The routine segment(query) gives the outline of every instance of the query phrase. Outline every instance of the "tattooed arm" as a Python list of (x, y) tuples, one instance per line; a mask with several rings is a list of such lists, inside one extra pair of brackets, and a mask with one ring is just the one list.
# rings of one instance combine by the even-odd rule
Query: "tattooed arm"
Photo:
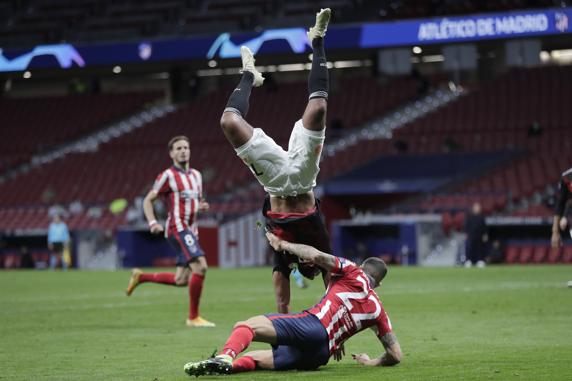
[(324, 253), (308, 245), (292, 243), (282, 240), (268, 231), (266, 235), (271, 246), (278, 252), (288, 252), (297, 256), (304, 261), (310, 262), (328, 271), (332, 270), (335, 266), (335, 257), (329, 254)]
[(368, 355), (364, 353), (360, 354), (352, 354), (352, 358), (358, 362), (364, 365), (373, 366), (392, 366), (397, 364), (401, 361), (403, 356), (401, 350), (400, 345), (395, 334), (393, 332), (389, 332), (380, 338), (380, 340), (385, 349), (385, 353), (382, 354), (379, 358), (371, 359)]

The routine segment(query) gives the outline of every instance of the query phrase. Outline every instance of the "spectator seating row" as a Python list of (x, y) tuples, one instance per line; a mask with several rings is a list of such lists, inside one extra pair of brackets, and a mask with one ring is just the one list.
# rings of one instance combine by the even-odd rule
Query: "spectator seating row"
[[(45, 229), (51, 222), (47, 207), (37, 207), (7, 208), (0, 208), (0, 231), (10, 231), (22, 229)], [(83, 211), (77, 214), (73, 214), (65, 217), (65, 221), (71, 230), (82, 229), (91, 229), (112, 230), (125, 223), (125, 213), (114, 214), (104, 208), (96, 208)]]
[(108, 40), (120, 40), (206, 33), (234, 32), (241, 30), (253, 30), (261, 24), (273, 26), (278, 18), (300, 26), (307, 25), (303, 21), (312, 20), (317, 9), (329, 6), (335, 6), (338, 19), (343, 18), (344, 10), (351, 10), (355, 4), (352, 0), (341, 0), (309, 2), (298, 0), (292, 0), (287, 2), (262, 0), (207, 0), (203, 1), (173, 0), (160, 1), (146, 0), (31, 0), (5, 2), (0, 5), (0, 16), (7, 21), (0, 26), (0, 46), (21, 47), (32, 46), (40, 43), (54, 43), (63, 40), (73, 42), (100, 42)]
[(423, 211), (436, 212), (464, 210), (469, 210), (474, 203), (480, 203), (484, 214), (487, 214), (504, 209), (507, 205), (507, 195), (501, 192), (496, 193), (485, 194), (463, 193), (443, 193), (431, 195), (422, 200), (419, 206)]
[[(21, 268), (25, 265), (22, 260), (23, 258), (21, 253), (10, 251), (11, 252), (0, 253), (0, 269), (17, 269)], [(33, 262), (37, 267), (41, 263), (44, 268), (48, 267), (49, 265), (50, 254), (46, 251), (34, 251), (29, 253)]]
[(0, 102), (0, 114), (2, 118), (2, 127), (0, 131), (0, 170), (9, 168), (30, 158), (32, 155), (86, 135), (143, 108), (145, 104), (161, 97), (162, 92), (131, 92), (127, 93), (91, 94), (30, 98), (3, 98)]
[(547, 263), (551, 264), (560, 263), (572, 263), (572, 246), (568, 245), (555, 249), (545, 244), (532, 244), (526, 245), (514, 244), (510, 244), (506, 247), (505, 254), (505, 263), (510, 264), (534, 264)]
[[(496, 81), (484, 85), (455, 102), (397, 131), (396, 139), (406, 142), (410, 151), (418, 153), (451, 152), (480, 152), (510, 150), (520, 150), (522, 155), (479, 176), (469, 180), (444, 193), (431, 195), (418, 203), (418, 208), (425, 211), (467, 208), (477, 200), (484, 206), (485, 213), (500, 212), (509, 204), (543, 191), (550, 185), (556, 185), (561, 173), (572, 165), (572, 157), (569, 153), (572, 146), (572, 108), (566, 106), (572, 102), (572, 89), (564, 84), (572, 80), (572, 67), (545, 67), (540, 68), (513, 70)], [(550, 210), (544, 206), (534, 205), (527, 209), (518, 211), (516, 215), (528, 215), (539, 213), (543, 216), (550, 215)]]

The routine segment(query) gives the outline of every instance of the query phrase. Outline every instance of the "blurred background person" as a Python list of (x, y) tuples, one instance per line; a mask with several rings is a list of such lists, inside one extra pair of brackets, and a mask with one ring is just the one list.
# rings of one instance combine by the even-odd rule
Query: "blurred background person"
[(478, 267), (485, 267), (485, 262), (484, 260), (485, 256), (486, 244), (488, 240), (488, 233), (485, 218), (482, 214), (482, 209), (480, 203), (477, 202), (473, 204), (471, 212), (467, 217), (465, 227), (465, 231), (467, 235), (465, 267), (470, 267), (475, 264)]
[(48, 248), (50, 251), (50, 269), (53, 270), (57, 267), (58, 262), (61, 262), (62, 269), (67, 270), (68, 265), (67, 261), (63, 260), (62, 255), (68, 247), (70, 239), (68, 228), (66, 224), (61, 218), (60, 214), (55, 214), (48, 230)]
[(565, 213), (566, 206), (571, 194), (570, 190), (572, 187), (572, 167), (561, 174), (559, 185), (559, 191), (558, 200), (556, 204), (555, 213), (553, 219), (551, 242), (552, 248), (559, 248), (562, 244), (562, 239), (560, 231), (566, 230), (568, 223)]

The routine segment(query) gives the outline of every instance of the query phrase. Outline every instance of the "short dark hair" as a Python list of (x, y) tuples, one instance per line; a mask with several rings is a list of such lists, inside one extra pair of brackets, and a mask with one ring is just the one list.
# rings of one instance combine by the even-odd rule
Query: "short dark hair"
[(388, 271), (387, 265), (382, 259), (375, 257), (369, 257), (362, 263), (362, 267), (365, 272), (372, 277), (373, 277), (378, 285), (385, 277)]
[(169, 151), (171, 151), (173, 147), (174, 144), (179, 141), (182, 140), (186, 141), (187, 143), (191, 143), (190, 142), (189, 138), (183, 135), (179, 135), (174, 137), (169, 140), (168, 145)]

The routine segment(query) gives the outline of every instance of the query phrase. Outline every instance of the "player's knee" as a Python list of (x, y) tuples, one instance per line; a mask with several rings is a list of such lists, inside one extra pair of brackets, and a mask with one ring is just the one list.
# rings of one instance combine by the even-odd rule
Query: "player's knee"
[(241, 326), (246, 326), (251, 328), (252, 330), (252, 326), (251, 326), (248, 321), (240, 321), (236, 323), (235, 324), (233, 328), (234, 329), (235, 329)]
[(249, 318), (248, 320), (236, 322), (232, 330), (239, 329), (244, 329), (244, 327), (246, 327), (251, 330), (252, 333), (255, 337), (260, 329), (260, 325), (256, 318)]
[(206, 263), (199, 261), (197, 261), (195, 266), (192, 267), (192, 272), (201, 275), (205, 276), (208, 269), (208, 265)]
[(323, 98), (318, 98), (314, 104), (315, 112), (321, 116), (324, 117), (326, 113), (327, 109), (327, 101)]
[(316, 128), (317, 127), (322, 128), (325, 123), (326, 114), (327, 110), (327, 103), (325, 99), (319, 98), (321, 99), (313, 99), (310, 105), (309, 113), (307, 113), (307, 122), (311, 125), (306, 127), (312, 127)]
[(179, 287), (187, 286), (188, 282), (188, 277), (185, 276), (175, 277), (175, 285)]
[(231, 132), (237, 129), (238, 127), (238, 120), (239, 116), (234, 113), (230, 112), (226, 112), (222, 114), (220, 121), (221, 128), (226, 132)]

